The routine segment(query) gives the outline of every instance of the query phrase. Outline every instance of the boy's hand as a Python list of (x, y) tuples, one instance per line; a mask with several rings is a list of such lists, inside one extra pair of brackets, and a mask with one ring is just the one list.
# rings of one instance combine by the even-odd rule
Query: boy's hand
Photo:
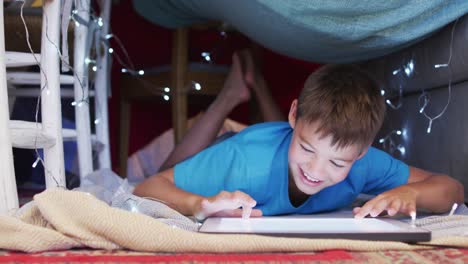
[(352, 210), (355, 215), (355, 218), (362, 218), (368, 215), (375, 217), (379, 215), (384, 211), (387, 211), (388, 215), (393, 216), (400, 212), (409, 215), (413, 212), (416, 213), (416, 207), (417, 191), (406, 185), (404, 185), (383, 193), (377, 196), (366, 203), (361, 207), (356, 207)]
[(251, 216), (256, 217), (262, 216), (261, 210), (257, 209), (251, 209), (256, 205), (256, 201), (248, 195), (240, 191), (230, 192), (223, 191), (218, 194), (214, 196), (207, 198), (201, 199), (199, 203), (196, 205), (196, 209), (194, 215), (198, 220), (202, 220), (210, 216), (217, 216), (240, 217), (247, 218)]

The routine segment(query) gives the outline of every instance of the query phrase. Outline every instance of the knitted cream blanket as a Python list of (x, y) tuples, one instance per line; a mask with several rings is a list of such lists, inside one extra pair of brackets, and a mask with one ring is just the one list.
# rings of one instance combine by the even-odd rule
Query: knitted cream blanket
[(453, 236), (436, 238), (426, 245), (411, 245), (399, 242), (384, 242), (349, 240), (333, 239), (316, 239), (286, 238), (251, 235), (233, 235), (205, 234), (174, 228), (148, 216), (111, 207), (95, 197), (83, 192), (54, 189), (49, 189), (33, 197), (34, 201), (27, 208), (23, 208), (14, 216), (0, 215), (0, 249), (34, 252), (86, 247), (100, 249), (128, 249), (137, 251), (160, 252), (284, 252), (317, 251), (337, 249), (360, 251), (397, 250), (410, 250), (427, 248), (431, 245), (444, 245), (468, 247), (468, 237), (459, 237)]

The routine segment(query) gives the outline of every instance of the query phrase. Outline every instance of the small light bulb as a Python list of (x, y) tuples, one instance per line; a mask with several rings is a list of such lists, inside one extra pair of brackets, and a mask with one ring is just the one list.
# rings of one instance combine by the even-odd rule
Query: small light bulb
[(75, 26), (78, 27), (80, 26), (80, 23), (76, 21), (75, 22)]
[(429, 134), (430, 132), (431, 134), (432, 120), (433, 119), (430, 119), (428, 127), (426, 132)]
[(437, 64), (433, 66), (436, 68), (446, 67), (449, 65), (447, 64)]
[(384, 96), (385, 94), (385, 90), (381, 89), (381, 95)]
[(76, 106), (77, 104), (76, 100), (75, 102), (74, 100), (71, 104), (72, 106)]
[(99, 17), (97, 22), (100, 28), (101, 27), (103, 26), (103, 21), (101, 17), (100, 18)]
[(165, 95), (163, 96), (164, 100), (168, 101), (170, 99), (168, 95)]
[(86, 64), (90, 64), (91, 63), (91, 59), (87, 58), (85, 58), (85, 62)]
[(169, 87), (165, 87), (164, 90), (164, 91), (168, 93), (169, 91), (170, 93), (170, 88)]
[(382, 138), (379, 140), (379, 144), (380, 142), (381, 144), (385, 142), (385, 140), (386, 139)]
[(144, 75), (144, 70), (139, 70), (138, 73), (140, 75)]
[(35, 169), (38, 164), (40, 160), (40, 158), (35, 159), (37, 160), (32, 164), (33, 169), (34, 167)]
[(194, 82), (194, 84), (193, 84), (195, 89), (199, 91), (200, 89), (201, 91), (201, 86), (198, 82)]
[(113, 37), (113, 34), (107, 34), (105, 37), (105, 39), (109, 39)]
[(97, 70), (97, 66), (93, 66), (92, 69), (95, 73)]
[(211, 57), (208, 55), (209, 56), (205, 56), (205, 60), (209, 62), (211, 61)]
[(95, 125), (99, 124), (100, 120), (99, 118), (98, 118), (94, 120), (94, 124), (97, 124)]
[(393, 71), (393, 75), (396, 75), (399, 71), (400, 73), (400, 69), (395, 70)]
[(397, 130), (396, 133), (397, 135), (401, 135), (403, 133), (399, 130)]
[(108, 51), (111, 55), (114, 51), (113, 48), (109, 48)]
[(77, 106), (80, 107), (83, 105), (83, 101), (80, 101)]
[(122, 67), (121, 72), (124, 73), (128, 72), (128, 70), (124, 68), (123, 69)]
[(403, 155), (404, 156), (406, 152), (406, 150), (404, 146), (400, 145), (399, 144), (397, 148), (400, 152), (402, 156)]

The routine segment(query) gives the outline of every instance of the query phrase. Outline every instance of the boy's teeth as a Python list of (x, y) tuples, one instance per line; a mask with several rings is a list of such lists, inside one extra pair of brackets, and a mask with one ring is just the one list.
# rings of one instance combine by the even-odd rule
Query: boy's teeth
[(304, 172), (304, 174), (308, 180), (315, 182), (319, 182), (320, 180), (314, 178), (309, 176), (308, 174)]

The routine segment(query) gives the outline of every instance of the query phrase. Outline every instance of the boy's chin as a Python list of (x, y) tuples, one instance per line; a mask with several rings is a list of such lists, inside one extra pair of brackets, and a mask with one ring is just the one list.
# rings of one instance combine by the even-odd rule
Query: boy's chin
[(298, 189), (305, 195), (313, 195), (317, 193), (323, 189), (324, 188), (319, 187), (315, 187), (305, 186), (302, 184), (300, 184)]

